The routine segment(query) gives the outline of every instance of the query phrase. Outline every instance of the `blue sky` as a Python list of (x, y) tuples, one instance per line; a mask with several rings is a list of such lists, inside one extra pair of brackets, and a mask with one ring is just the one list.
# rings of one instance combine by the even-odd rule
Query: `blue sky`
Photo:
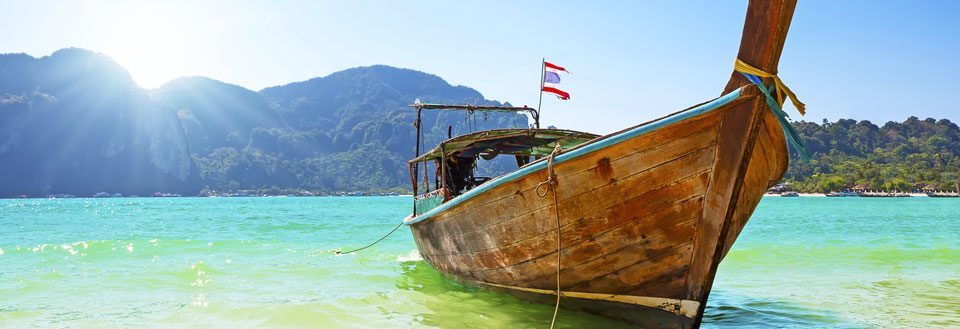
[[(451, 83), (473, 87), (491, 99), (536, 106), (541, 56), (566, 67), (574, 74), (564, 77), (563, 85), (573, 98), (566, 102), (544, 95), (543, 122), (568, 129), (609, 132), (693, 105), (718, 95), (729, 76), (738, 46), (747, 1), (591, 2), (502, 1), (464, 2), (387, 1), (296, 2), (292, 1), (16, 1), (0, 0), (0, 52), (22, 52), (42, 57), (64, 47), (82, 47), (107, 54), (126, 67), (141, 85), (150, 89), (179, 76), (201, 75), (255, 89), (322, 76), (350, 67), (384, 64), (435, 73)], [(802, 1), (798, 6), (780, 65), (780, 75), (808, 106), (807, 120), (851, 118), (881, 122), (904, 119), (911, 115), (960, 120), (960, 106), (952, 99), (960, 89), (960, 18), (960, 1), (895, 2), (891, 1)], [(792, 108), (787, 109), (795, 119), (800, 118)]]

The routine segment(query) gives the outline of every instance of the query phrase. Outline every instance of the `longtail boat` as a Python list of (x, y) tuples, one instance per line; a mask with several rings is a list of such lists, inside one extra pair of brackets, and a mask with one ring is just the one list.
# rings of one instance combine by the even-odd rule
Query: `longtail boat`
[[(403, 221), (409, 225), (423, 259), (442, 274), (461, 283), (511, 294), (521, 299), (551, 304), (559, 301), (560, 307), (626, 321), (640, 326), (662, 328), (699, 327), (720, 261), (732, 246), (766, 190), (780, 180), (789, 166), (788, 141), (804, 156), (806, 151), (781, 106), (789, 98), (802, 114), (803, 106), (777, 77), (777, 66), (795, 5), (795, 0), (750, 0), (735, 69), (721, 96), (679, 112), (604, 136), (567, 130), (540, 129), (537, 108), (452, 105), (414, 103), (412, 107), (417, 111), (417, 157), (409, 162), (414, 198), (413, 213)], [(445, 110), (530, 112), (536, 128), (488, 130), (450, 138), (429, 151), (420, 151), (420, 111)], [(478, 158), (489, 159), (498, 156), (514, 156), (519, 169), (495, 178), (476, 177), (473, 169)]]

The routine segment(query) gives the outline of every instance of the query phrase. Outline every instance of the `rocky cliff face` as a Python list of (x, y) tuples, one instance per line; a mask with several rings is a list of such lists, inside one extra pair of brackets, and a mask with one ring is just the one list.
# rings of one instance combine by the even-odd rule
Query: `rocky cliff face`
[(180, 121), (174, 113), (157, 106), (144, 91), (134, 83), (127, 72), (108, 57), (80, 49), (65, 49), (39, 59), (20, 54), (0, 55), (0, 168), (0, 195), (25, 194), (37, 195), (51, 193), (91, 194), (101, 191), (112, 191), (130, 194), (143, 194), (155, 191), (185, 192), (196, 189), (199, 176), (193, 165)]
[[(177, 79), (149, 92), (135, 84), (126, 71), (107, 56), (80, 49), (64, 49), (41, 59), (22, 54), (0, 54), (0, 197), (24, 194), (37, 196), (55, 193), (90, 195), (101, 191), (144, 195), (159, 191), (195, 194), (202, 188), (227, 189), (272, 187), (313, 189), (335, 191), (398, 188), (408, 184), (405, 160), (412, 156), (415, 137), (411, 126), (415, 113), (406, 106), (415, 101), (484, 104), (496, 104), (469, 87), (453, 86), (436, 76), (416, 71), (383, 66), (362, 67), (256, 92), (208, 78), (192, 77)], [(424, 112), (427, 148), (446, 138), (448, 126), (453, 126), (454, 135), (496, 127), (527, 127), (527, 119), (524, 115), (498, 114), (467, 116), (463, 113)], [(491, 163), (494, 170), (507, 164)]]

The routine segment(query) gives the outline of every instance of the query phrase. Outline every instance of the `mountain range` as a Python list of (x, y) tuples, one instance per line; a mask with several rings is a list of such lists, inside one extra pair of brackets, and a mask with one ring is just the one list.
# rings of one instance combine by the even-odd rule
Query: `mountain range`
[[(418, 71), (380, 65), (354, 68), (300, 82), (255, 91), (205, 77), (186, 77), (173, 80), (152, 91), (139, 87), (124, 68), (105, 55), (71, 47), (37, 59), (25, 54), (0, 54), (0, 185), (0, 196), (66, 194), (85, 196), (101, 192), (146, 195), (157, 192), (194, 195), (203, 190), (274, 189), (300, 189), (329, 192), (403, 190), (409, 182), (405, 159), (412, 158), (416, 135), (411, 125), (416, 113), (407, 106), (418, 99), (427, 102), (464, 103), (482, 105), (503, 105), (468, 87), (451, 85), (439, 77)], [(500, 113), (475, 118), (465, 113), (424, 111), (425, 146), (430, 147), (447, 137), (447, 127), (452, 125), (454, 134), (497, 127), (528, 127), (525, 115)], [(490, 167), (496, 170), (501, 164), (494, 162)]]
[[(485, 105), (509, 105), (488, 99), (472, 88), (451, 85), (436, 75), (381, 65), (348, 69), (325, 76), (256, 91), (204, 77), (183, 77), (149, 91), (137, 85), (125, 69), (105, 55), (71, 47), (40, 58), (22, 54), (0, 54), (0, 197), (66, 194), (89, 196), (102, 192), (144, 196), (158, 192), (195, 195), (213, 191), (255, 190), (272, 194), (303, 190), (318, 192), (409, 192), (409, 181), (406, 160), (413, 157), (416, 138), (412, 124), (416, 113), (407, 106), (415, 101)], [(890, 190), (960, 189), (960, 127), (948, 120), (910, 118), (901, 123), (889, 121), (880, 127), (868, 121), (840, 120), (834, 123), (793, 122), (814, 157), (809, 160), (793, 159), (784, 181), (804, 192), (823, 192), (855, 187)], [(431, 147), (448, 137), (448, 127), (453, 135), (493, 128), (529, 126), (526, 115), (494, 112), (486, 116), (460, 112), (424, 111), (422, 124), (425, 132), (420, 149)], [(493, 176), (516, 166), (512, 159), (481, 160), (480, 175)]]

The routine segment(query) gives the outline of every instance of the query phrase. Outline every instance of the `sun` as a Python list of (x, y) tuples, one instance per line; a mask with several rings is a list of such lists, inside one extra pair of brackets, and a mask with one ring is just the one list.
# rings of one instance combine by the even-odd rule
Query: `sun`
[(124, 18), (126, 24), (118, 24), (118, 28), (111, 30), (107, 38), (107, 48), (102, 51), (128, 70), (134, 80), (143, 88), (153, 89), (175, 78), (185, 75), (184, 69), (186, 50), (182, 36), (183, 32), (176, 21), (169, 21), (148, 13), (140, 15), (135, 13)]

